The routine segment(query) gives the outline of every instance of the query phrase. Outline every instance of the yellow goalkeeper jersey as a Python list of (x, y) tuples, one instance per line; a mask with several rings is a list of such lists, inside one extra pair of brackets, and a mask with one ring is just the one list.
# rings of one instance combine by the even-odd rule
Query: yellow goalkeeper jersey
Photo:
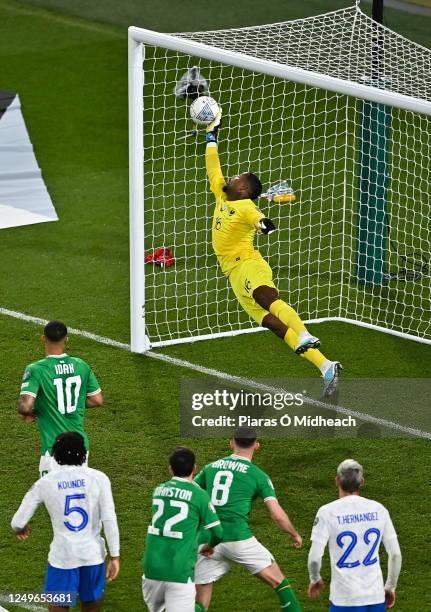
[(216, 204), (214, 212), (212, 230), (212, 245), (223, 272), (228, 277), (232, 269), (242, 261), (246, 259), (258, 259), (262, 256), (254, 247), (254, 240), (257, 230), (256, 223), (265, 217), (252, 200), (246, 199), (231, 201), (227, 201), (223, 188), (226, 184), (221, 168), (216, 143), (206, 146), (206, 168), (211, 190), (216, 198)]

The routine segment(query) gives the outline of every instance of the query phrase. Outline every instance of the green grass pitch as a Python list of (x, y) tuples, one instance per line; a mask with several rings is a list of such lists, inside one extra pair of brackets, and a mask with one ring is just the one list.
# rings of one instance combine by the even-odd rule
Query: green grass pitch
[[(59, 222), (1, 231), (0, 247), (0, 306), (44, 318), (62, 318), (71, 326), (127, 342), (129, 318), (128, 280), (127, 65), (126, 26), (132, 23), (166, 31), (219, 28), (269, 22), (315, 14), (343, 6), (344, 2), (316, 0), (291, 7), (285, 3), (236, 2), (234, 7), (226, 0), (207, 3), (206, 13), (196, 10), (196, 2), (147, 2), (145, 10), (135, 0), (102, 2), (31, 0), (27, 2), (0, 0), (1, 89), (19, 92), (25, 119), (46, 181), (60, 217)], [(428, 517), (431, 498), (427, 489), (431, 456), (429, 442), (413, 439), (347, 440), (264, 440), (256, 460), (273, 478), (280, 500), (305, 538), (305, 549), (296, 552), (268, 520), (263, 504), (256, 504), (252, 522), (257, 536), (269, 547), (293, 583), (306, 612), (325, 611), (326, 599), (310, 603), (306, 597), (308, 540), (316, 507), (333, 499), (333, 472), (340, 460), (352, 455), (364, 464), (367, 478), (366, 494), (389, 506), (399, 535), (404, 558), (396, 609), (402, 612), (425, 612), (431, 609), (428, 574), (431, 533)], [(106, 408), (88, 412), (88, 430), (91, 441), (91, 465), (106, 472), (112, 479), (122, 539), (122, 570), (117, 582), (107, 587), (104, 610), (114, 612), (142, 609), (140, 582), (140, 560), (150, 509), (150, 496), (153, 486), (166, 477), (166, 451), (181, 442), (193, 445), (200, 465), (226, 452), (224, 440), (187, 441), (179, 438), (178, 396), (182, 377), (201, 376), (195, 372), (72, 336), (70, 351), (90, 361), (100, 378), (106, 397)], [(35, 591), (41, 589), (51, 529), (44, 510), (32, 522), (34, 531), (28, 543), (16, 542), (8, 524), (25, 491), (37, 477), (39, 450), (36, 428), (23, 423), (16, 417), (16, 398), (24, 365), (40, 356), (39, 326), (0, 315), (0, 371), (2, 444), (0, 448), (0, 594), (9, 591)], [(431, 367), (431, 353), (427, 346), (343, 324), (321, 324), (312, 328), (324, 341), (325, 351), (344, 362), (346, 378), (426, 377)], [(166, 354), (247, 378), (307, 377), (315, 374), (303, 360), (295, 359), (269, 332), (163, 349)], [(216, 586), (213, 611), (277, 610), (277, 603), (266, 587), (237, 569)], [(388, 10), (388, 26), (430, 47), (429, 19)]]

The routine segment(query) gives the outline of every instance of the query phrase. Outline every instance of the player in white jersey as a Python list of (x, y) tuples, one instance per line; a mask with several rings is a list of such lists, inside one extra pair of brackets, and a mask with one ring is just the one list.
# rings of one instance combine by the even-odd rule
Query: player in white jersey
[[(401, 567), (401, 554), (396, 533), (387, 509), (379, 502), (360, 496), (360, 488), (364, 483), (362, 465), (351, 459), (347, 459), (338, 466), (336, 480), (336, 484), (339, 490), (339, 499), (320, 507), (316, 516), (311, 537), (312, 543), (308, 560), (310, 583), (308, 593), (311, 598), (316, 598), (324, 588), (324, 583), (320, 575), (321, 562), (327, 543), (329, 547), (331, 566), (330, 601), (329, 612), (383, 612), (395, 605), (395, 591)], [(384, 585), (378, 550), (382, 541), (388, 555), (388, 577)]]
[[(103, 472), (85, 466), (86, 450), (83, 436), (76, 432), (68, 432), (59, 435), (54, 444), (53, 449), (54, 459), (60, 466), (37, 481), (26, 494), (18, 510), (13, 517), (11, 524), (19, 540), (27, 539), (31, 532), (29, 522), (40, 504), (44, 504), (50, 516), (54, 535), (49, 551), (44, 593), (71, 593), (79, 595), (83, 612), (99, 612), (105, 585), (105, 571), (107, 579), (114, 580), (119, 574), (119, 532), (109, 478)], [(68, 611), (71, 606), (66, 603), (49, 607), (50, 612)], [(111, 558), (105, 570), (106, 547), (101, 532), (102, 525), (106, 537)]]

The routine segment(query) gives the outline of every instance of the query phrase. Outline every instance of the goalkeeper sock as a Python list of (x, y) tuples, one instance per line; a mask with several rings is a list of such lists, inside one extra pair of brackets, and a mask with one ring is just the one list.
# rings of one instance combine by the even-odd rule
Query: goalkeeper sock
[[(331, 362), (317, 349), (308, 349), (305, 353), (301, 354), (301, 358), (302, 357), (309, 361), (314, 365), (324, 374), (328, 366)], [(284, 338), (284, 341), (294, 350), (298, 343), (298, 337), (292, 329), (288, 329)]]
[(288, 580), (286, 578), (274, 589), (279, 599), (281, 605), (281, 609), (284, 610), (288, 609), (289, 612), (301, 612), (301, 608), (299, 603), (291, 586)]
[(195, 612), (206, 612), (206, 608), (201, 604), (197, 602), (195, 604)]
[(279, 299), (270, 304), (269, 312), (283, 322), (286, 326), (294, 331), (298, 335), (302, 332), (307, 332), (306, 328), (299, 316), (294, 309), (281, 299)]

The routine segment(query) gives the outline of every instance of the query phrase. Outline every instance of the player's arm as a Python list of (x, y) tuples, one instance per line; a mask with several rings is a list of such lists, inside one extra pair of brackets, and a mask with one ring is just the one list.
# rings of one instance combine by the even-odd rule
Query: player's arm
[(206, 490), (206, 479), (205, 468), (204, 468), (194, 477), (194, 481), (203, 489)]
[(36, 416), (34, 412), (35, 397), (26, 393), (20, 394), (18, 405), (18, 412), (22, 419), (27, 422), (33, 422), (36, 420)]
[(323, 555), (329, 539), (330, 531), (323, 512), (320, 508), (315, 519), (311, 535), (312, 546), (309, 553), (308, 562), (308, 568), (310, 580), (308, 591), (308, 596), (311, 598), (315, 598), (319, 596), (325, 585), (320, 573)]
[(223, 193), (223, 188), (226, 184), (221, 168), (218, 152), (217, 138), (221, 120), (221, 109), (215, 120), (207, 127), (206, 142), (206, 152), (205, 156), (206, 164), (206, 170), (211, 190), (218, 199)]
[(204, 529), (209, 532), (209, 539), (206, 537), (207, 544), (204, 545), (199, 553), (209, 557), (213, 552), (214, 547), (222, 541), (223, 537), (223, 530), (219, 519), (215, 509), (210, 500), (208, 493), (204, 492), (202, 494), (202, 510), (201, 519)]
[(28, 538), (31, 532), (30, 524), (28, 524), (42, 501), (40, 494), (39, 480), (29, 489), (29, 490), (24, 497), (19, 508), (13, 517), (11, 523), (11, 527), (16, 533), (16, 537), (21, 540), (24, 540)]
[(34, 407), (40, 384), (37, 375), (37, 373), (32, 366), (28, 366), (25, 371), (23, 376), (18, 404), (18, 414), (27, 422), (34, 422), (36, 418), (34, 411)]
[(119, 531), (114, 501), (112, 493), (111, 484), (109, 478), (103, 474), (100, 480), (99, 510), (104, 532), (107, 542), (108, 548), (110, 555), (110, 560), (107, 566), (106, 576), (110, 582), (116, 579), (120, 570), (120, 544)]
[(90, 368), (90, 371), (87, 383), (86, 400), (86, 407), (99, 407), (103, 405), (104, 401), (102, 392), (98, 381), (93, 371)]
[(251, 201), (249, 207), (242, 213), (242, 217), (249, 225), (263, 234), (268, 235), (275, 231), (276, 227), (271, 219), (267, 218)]
[(402, 557), (397, 535), (389, 514), (387, 520), (382, 538), (383, 544), (388, 555), (388, 570), (387, 579), (385, 585), (385, 603), (387, 608), (390, 609), (394, 607), (395, 603), (395, 591), (401, 569), (402, 561)]
[(294, 548), (302, 548), (302, 538), (289, 518), (287, 514), (281, 506), (276, 498), (268, 498), (264, 500), (273, 521), (279, 528), (290, 536), (293, 542)]
[(257, 493), (263, 500), (267, 508), (274, 523), (283, 531), (289, 534), (293, 541), (293, 545), (297, 548), (302, 547), (302, 539), (290, 520), (288, 516), (279, 503), (276, 494), (272, 481), (264, 472), (258, 474), (257, 483)]
[(320, 542), (313, 541), (309, 552), (308, 561), (308, 568), (310, 583), (308, 589), (308, 596), (313, 599), (319, 596), (325, 585), (323, 580), (320, 574), (323, 557), (326, 545)]

